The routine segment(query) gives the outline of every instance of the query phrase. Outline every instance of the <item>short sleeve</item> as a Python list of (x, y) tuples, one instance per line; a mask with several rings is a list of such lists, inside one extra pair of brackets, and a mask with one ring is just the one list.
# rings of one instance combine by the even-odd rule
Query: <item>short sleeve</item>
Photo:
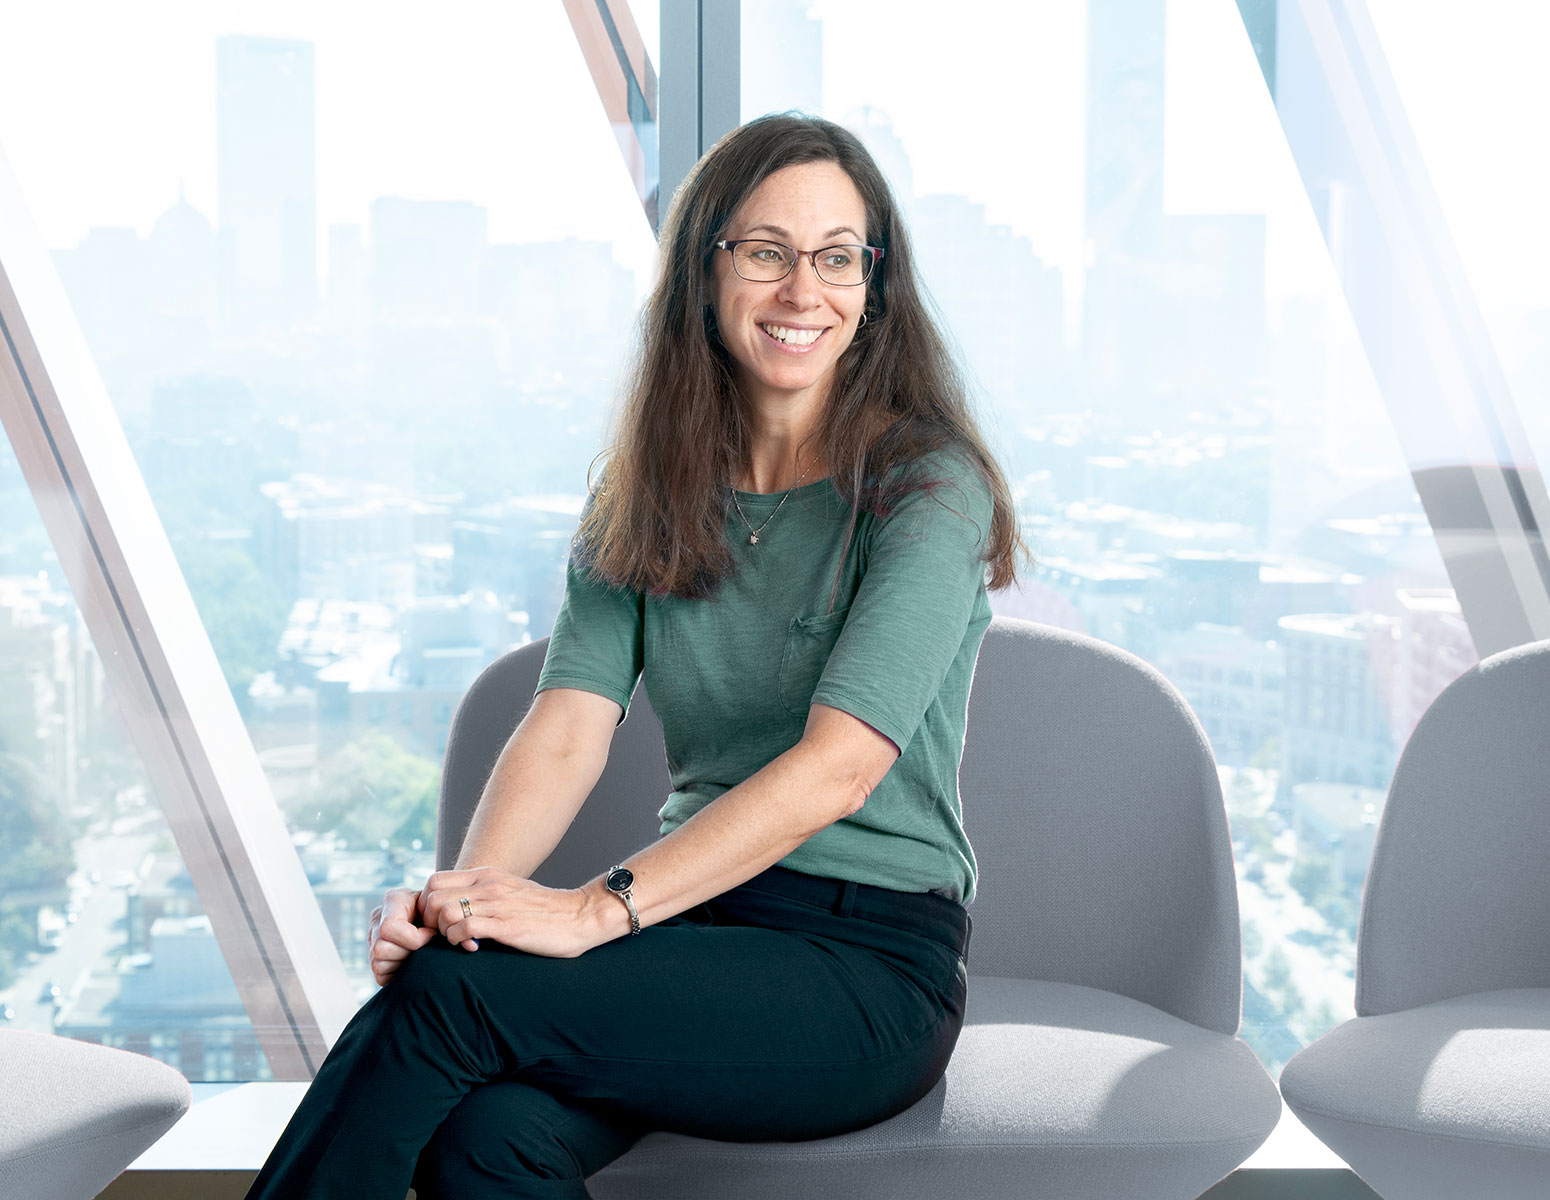
[(895, 743), (902, 755), (939, 692), (949, 671), (963, 649), (980, 593), (984, 590), (986, 565), (981, 557), (988, 544), (994, 505), (988, 488), (974, 467), (956, 458), (942, 458), (941, 486), (912, 493), (873, 529), (862, 579), (811, 701), (839, 708), (867, 722)]
[(573, 547), (567, 566), (564, 593), (534, 693), (553, 687), (571, 687), (592, 692), (617, 701), (626, 714), (644, 663), (644, 593), (608, 585), (580, 566)]

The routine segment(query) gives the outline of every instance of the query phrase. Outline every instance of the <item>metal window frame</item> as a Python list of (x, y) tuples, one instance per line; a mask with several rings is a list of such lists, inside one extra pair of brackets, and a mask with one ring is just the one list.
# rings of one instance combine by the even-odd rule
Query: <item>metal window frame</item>
[(309, 1079), (356, 1007), (352, 989), (176, 559), (55, 268), (25, 208), (18, 182), (0, 154), (0, 416), (90, 636), (258, 1039), (277, 1079)]
[(741, 0), (661, 0), (661, 56), (663, 61), (661, 164), (662, 195), (670, 199), (696, 161), (724, 135), (741, 124)]
[(1347, 303), (1479, 656), (1550, 636), (1550, 560), (1543, 532), (1550, 527), (1550, 500), (1364, 0), (1237, 0), (1237, 5), (1343, 289)]
[(565, 8), (653, 233), (657, 234), (671, 198), (696, 161), (721, 137), (740, 124), (741, 0), (661, 0), (659, 10), (661, 78), (654, 69), (625, 0), (564, 0)]
[(563, 0), (566, 12), (643, 208), (654, 234), (659, 226), (660, 196), (672, 194), (659, 186), (659, 83), (627, 0)]

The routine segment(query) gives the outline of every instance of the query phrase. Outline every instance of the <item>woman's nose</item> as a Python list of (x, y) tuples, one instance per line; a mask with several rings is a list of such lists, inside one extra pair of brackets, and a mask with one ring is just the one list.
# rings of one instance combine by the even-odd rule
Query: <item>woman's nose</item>
[(818, 279), (811, 255), (798, 255), (798, 260), (790, 273), (781, 281), (780, 294), (782, 300), (801, 307), (810, 307), (817, 302), (821, 295), (823, 283)]

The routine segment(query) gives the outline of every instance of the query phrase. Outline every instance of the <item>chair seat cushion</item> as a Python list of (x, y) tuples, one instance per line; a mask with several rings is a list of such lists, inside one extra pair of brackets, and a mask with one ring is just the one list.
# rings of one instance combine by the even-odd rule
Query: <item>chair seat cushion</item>
[(786, 1200), (794, 1196), (844, 1196), (851, 1200), (934, 1200), (946, 1194), (985, 1198), (1057, 1195), (1070, 1198), (1144, 1194), (1151, 1200), (1191, 1200), (1238, 1165), (1268, 1136), (1280, 1115), (1280, 1096), (1252, 1051), (1240, 1039), (1197, 1027), (1141, 1002), (1104, 991), (1066, 984), (972, 976), (966, 1022), (945, 1077), (929, 1095), (895, 1118), (842, 1136), (799, 1143), (725, 1143), (655, 1132), (588, 1182), (598, 1200), (688, 1200), (693, 1197)]
[(189, 1083), (178, 1071), (149, 1057), (98, 1045), (29, 1031), (7, 1030), (0, 1035), (0, 1195), (43, 1200), (93, 1197), (183, 1115), (193, 1099)]
[(1285, 1067), (1280, 1082), (1285, 1100), (1302, 1121), (1385, 1196), (1426, 1198), (1481, 1194), (1482, 1180), (1491, 1180), (1491, 1197), (1545, 1197), (1550, 1173), (1550, 988), (1493, 991), (1453, 998), (1402, 1011), (1347, 1021), (1296, 1055)]

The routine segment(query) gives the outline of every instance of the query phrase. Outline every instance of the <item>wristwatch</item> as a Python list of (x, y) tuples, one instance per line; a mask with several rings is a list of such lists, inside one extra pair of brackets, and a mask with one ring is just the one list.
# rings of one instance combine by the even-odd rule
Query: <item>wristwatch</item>
[(607, 888), (621, 899), (629, 911), (631, 923), (631, 935), (639, 935), (641, 931), (637, 910), (631, 892), (634, 881), (633, 873), (621, 865), (616, 865), (609, 870), (605, 880)]

